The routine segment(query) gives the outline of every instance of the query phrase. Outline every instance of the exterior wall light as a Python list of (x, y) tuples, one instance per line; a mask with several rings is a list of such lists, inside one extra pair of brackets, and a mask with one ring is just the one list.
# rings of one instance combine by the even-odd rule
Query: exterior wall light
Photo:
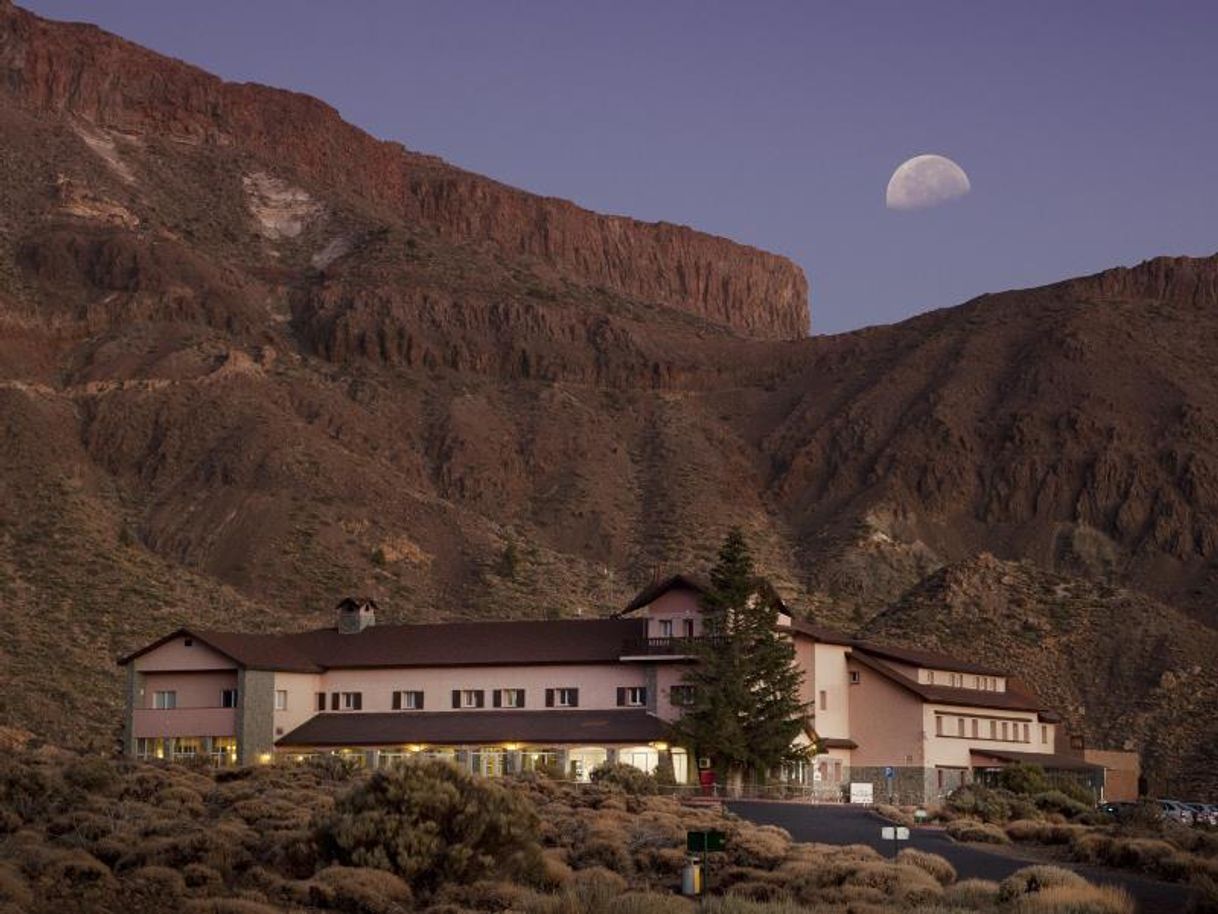
[(650, 742), (650, 746), (660, 752), (666, 751), (669, 747), (667, 743), (662, 741)]
[(259, 754), (258, 759), (260, 764), (269, 764), (272, 760), (272, 754), (268, 752), (266, 752)]

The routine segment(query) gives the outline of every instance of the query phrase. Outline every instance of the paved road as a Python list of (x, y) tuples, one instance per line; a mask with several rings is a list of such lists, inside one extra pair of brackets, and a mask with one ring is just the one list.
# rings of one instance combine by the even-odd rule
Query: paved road
[[(758, 801), (732, 801), (728, 805), (732, 812), (755, 823), (777, 825), (787, 830), (798, 841), (834, 844), (866, 844), (886, 855), (893, 854), (892, 843), (881, 840), (880, 828), (887, 823), (863, 807)], [(953, 842), (940, 828), (911, 829), (911, 839), (901, 844), (940, 855), (951, 862), (961, 878), (980, 878), (998, 881), (1031, 863), (1003, 854)], [(1186, 908), (1190, 893), (1186, 887), (1143, 878), (1115, 870), (1067, 864), (1073, 870), (1093, 882), (1122, 886), (1136, 899), (1140, 914), (1178, 914)]]

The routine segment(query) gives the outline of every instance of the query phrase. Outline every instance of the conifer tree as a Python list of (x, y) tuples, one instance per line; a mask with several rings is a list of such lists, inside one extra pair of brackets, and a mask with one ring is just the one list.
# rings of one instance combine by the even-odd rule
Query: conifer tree
[(734, 528), (725, 540), (710, 576), (710, 589), (702, 598), (704, 638), (693, 650), (698, 660), (687, 671), (683, 682), (692, 687), (692, 701), (674, 727), (674, 742), (686, 746), (694, 757), (709, 757), (734, 794), (738, 792), (746, 773), (762, 777), (797, 754), (791, 744), (804, 729), (807, 710), (799, 695), (804, 673), (796, 666), (793, 642), (775, 630), (781, 601), (768, 585), (758, 579), (743, 533)]

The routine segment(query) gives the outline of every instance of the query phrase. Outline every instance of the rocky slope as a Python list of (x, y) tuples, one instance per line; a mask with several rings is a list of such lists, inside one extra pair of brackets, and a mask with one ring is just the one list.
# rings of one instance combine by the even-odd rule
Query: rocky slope
[[(1110, 610), (1140, 592), (1139, 613), (1213, 631), (1218, 583), (1218, 380), (1218, 259), (1161, 259), (1035, 290), (993, 295), (896, 325), (809, 339), (803, 275), (785, 260), (682, 228), (644, 225), (516, 191), (359, 133), (318, 101), (261, 87), (232, 85), (88, 27), (44, 22), (0, 1), (0, 561), (2, 722), (38, 727), (60, 737), (105, 732), (119, 696), (111, 658), (177, 621), (195, 618), (265, 628), (317, 623), (345, 593), (372, 592), (395, 619), (597, 613), (615, 609), (657, 569), (703, 565), (730, 524), (745, 525), (765, 567), (788, 597), (826, 620), (860, 627), (930, 575), (983, 551), (1082, 580)], [(1072, 705), (1072, 721), (1108, 741), (1121, 708), (1085, 686), (1086, 668), (1066, 663), (1053, 691)], [(982, 576), (994, 606), (1005, 606), (1002, 577)], [(928, 609), (908, 635), (934, 634)]]

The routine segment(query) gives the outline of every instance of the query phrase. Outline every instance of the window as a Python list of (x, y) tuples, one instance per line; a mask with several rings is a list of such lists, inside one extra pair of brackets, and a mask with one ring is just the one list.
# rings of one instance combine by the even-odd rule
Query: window
[(484, 707), (484, 695), (482, 690), (460, 690), (458, 694), (458, 706), (465, 709)]
[(1048, 729), (1047, 725), (1040, 725), (1040, 742), (1045, 745), (1048, 741)]
[(1022, 740), (1025, 744), (1030, 742), (1030, 726), (1027, 722), (1022, 725)]
[(659, 621), (659, 633), (660, 637), (669, 638), (673, 636), (673, 620), (665, 619)]
[(275, 710), (282, 711), (287, 709), (287, 704), (288, 694), (286, 690), (275, 690)]
[(850, 684), (859, 684), (861, 680), (861, 675), (859, 671), (850, 671), (848, 674), (848, 679)]
[(992, 741), (997, 738), (997, 723), (993, 720), (989, 720), (989, 737)]
[(980, 677), (974, 675), (973, 680), (973, 688), (976, 690), (982, 688), (980, 681)]
[(1001, 738), (1004, 742), (1009, 740), (1009, 726), (1007, 721), (1003, 721), (1001, 725)]
[(936, 723), (936, 736), (944, 736), (944, 718), (937, 715), (935, 719)]
[(926, 674), (927, 678), (927, 684), (934, 684), (935, 679), (934, 671), (927, 670)]
[(154, 700), (153, 707), (156, 709), (172, 709), (176, 708), (176, 691), (158, 691), (154, 692)]
[(220, 704), (221, 708), (235, 708), (237, 705), (237, 689), (221, 689)]
[(974, 718), (971, 722), (971, 737), (976, 740), (979, 736), (979, 723), (978, 719)]
[(337, 698), (336, 709), (346, 710), (362, 710), (362, 693), (358, 692), (342, 692), (340, 693), (334, 693), (333, 697)]
[(326, 710), (326, 695), (323, 691), (316, 693), (316, 711), (322, 712)]
[(647, 691), (645, 687), (634, 686), (636, 687), (619, 687), (617, 691), (617, 706), (638, 707), (642, 707), (646, 705), (647, 701)]
[(823, 711), (827, 710), (827, 692), (824, 690), (819, 690), (819, 709)]
[(965, 719), (961, 717), (957, 719), (957, 737), (965, 737)]
[(493, 693), (493, 706), (507, 708), (523, 708), (525, 705), (525, 693), (523, 689), (503, 689), (497, 690)]
[(683, 633), (686, 638), (690, 638), (694, 637), (694, 620), (690, 619), (686, 619), (683, 623)]
[(421, 691), (396, 691), (393, 693), (392, 706), (393, 710), (422, 710), (424, 707), (424, 693)]
[(578, 688), (566, 688), (546, 689), (546, 707), (578, 707), (579, 703), (579, 692)]
[(693, 705), (695, 696), (694, 691), (694, 686), (685, 684), (675, 685), (670, 688), (670, 701), (672, 705), (679, 707), (688, 707)]

